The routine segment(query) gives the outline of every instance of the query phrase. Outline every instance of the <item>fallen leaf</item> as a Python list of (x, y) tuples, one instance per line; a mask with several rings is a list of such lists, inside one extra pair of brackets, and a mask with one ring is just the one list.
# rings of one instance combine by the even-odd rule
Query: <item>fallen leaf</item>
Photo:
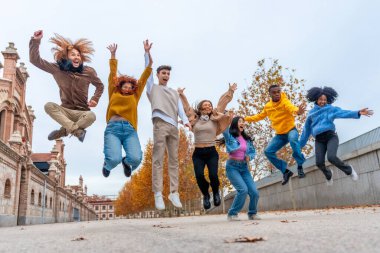
[(262, 237), (254, 237), (240, 236), (240, 237), (233, 239), (228, 240), (228, 239), (223, 241), (226, 243), (242, 243), (246, 242), (253, 243), (260, 241), (265, 241), (266, 239)]
[(153, 225), (153, 227), (164, 228), (175, 228), (172, 226), (164, 225), (158, 224), (160, 225)]
[(246, 226), (251, 225), (258, 225), (260, 223), (256, 222), (252, 222), (252, 223), (245, 224)]
[(73, 241), (78, 241), (87, 240), (83, 237), (79, 237), (72, 240)]

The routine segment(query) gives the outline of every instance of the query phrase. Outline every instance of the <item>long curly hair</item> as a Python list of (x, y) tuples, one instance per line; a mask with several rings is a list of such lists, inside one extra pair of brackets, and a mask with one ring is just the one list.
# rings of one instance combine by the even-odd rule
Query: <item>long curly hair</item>
[(121, 75), (119, 76), (114, 78), (114, 85), (121, 93), (121, 89), (124, 84), (128, 83), (132, 84), (133, 93), (136, 93), (138, 89), (138, 80), (135, 78), (131, 76), (125, 75)]
[(306, 97), (309, 102), (312, 102), (317, 103), (317, 100), (323, 95), (325, 95), (327, 99), (327, 103), (330, 104), (334, 103), (336, 100), (338, 96), (338, 94), (333, 88), (329, 87), (313, 87), (307, 91), (307, 93)]
[(81, 56), (82, 62), (91, 62), (91, 61), (90, 55), (93, 55), (94, 51), (92, 42), (87, 39), (82, 38), (77, 40), (73, 43), (69, 38), (66, 38), (60, 35), (55, 33), (55, 37), (50, 38), (50, 42), (56, 45), (56, 46), (52, 48), (52, 51), (54, 55), (54, 57), (57, 62), (63, 59), (67, 59), (68, 57), (68, 52), (73, 49), (74, 49), (78, 50)]

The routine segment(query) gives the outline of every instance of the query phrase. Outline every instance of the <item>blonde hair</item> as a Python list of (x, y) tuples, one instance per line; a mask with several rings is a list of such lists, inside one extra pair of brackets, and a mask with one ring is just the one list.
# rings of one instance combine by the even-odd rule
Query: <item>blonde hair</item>
[(62, 59), (67, 59), (68, 52), (73, 49), (74, 49), (78, 50), (81, 56), (81, 60), (84, 62), (91, 62), (90, 54), (91, 55), (93, 55), (94, 51), (92, 42), (87, 39), (82, 38), (77, 40), (73, 43), (70, 39), (64, 37), (58, 34), (55, 34), (55, 37), (50, 38), (50, 42), (51, 42), (57, 46), (51, 49), (54, 55), (54, 57), (56, 61), (60, 61)]

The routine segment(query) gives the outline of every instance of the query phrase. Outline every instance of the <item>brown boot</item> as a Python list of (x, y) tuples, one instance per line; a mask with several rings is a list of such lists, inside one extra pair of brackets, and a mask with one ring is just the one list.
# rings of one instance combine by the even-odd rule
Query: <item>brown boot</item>
[(59, 130), (55, 130), (51, 132), (48, 136), (48, 140), (55, 140), (60, 138), (63, 137), (67, 136), (68, 134), (65, 128), (61, 127)]

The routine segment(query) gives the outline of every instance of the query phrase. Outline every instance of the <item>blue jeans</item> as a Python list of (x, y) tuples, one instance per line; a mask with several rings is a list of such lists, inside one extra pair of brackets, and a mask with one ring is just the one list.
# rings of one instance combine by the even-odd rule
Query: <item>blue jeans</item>
[(142, 160), (142, 153), (140, 144), (138, 136), (136, 131), (131, 124), (127, 121), (112, 121), (107, 124), (104, 135), (104, 145), (105, 167), (109, 171), (116, 167), (122, 160), (122, 152), (121, 148), (123, 147), (126, 154), (124, 162), (132, 166), (132, 170), (135, 170), (140, 164)]
[(251, 174), (245, 161), (227, 160), (226, 165), (226, 173), (228, 178), (236, 190), (237, 193), (234, 199), (231, 207), (228, 212), (228, 215), (237, 215), (239, 211), (243, 208), (248, 193), (250, 199), (248, 210), (248, 215), (252, 215), (257, 214), (257, 205), (259, 197), (259, 193), (257, 189)]
[(266, 148), (264, 152), (269, 161), (278, 169), (284, 174), (287, 167), (287, 162), (280, 159), (276, 156), (276, 152), (278, 151), (288, 143), (289, 143), (293, 151), (292, 156), (300, 167), (304, 163), (305, 159), (301, 151), (299, 140), (299, 135), (297, 129), (293, 128), (295, 129), (290, 130), (287, 134), (276, 134), (274, 138), (270, 142)]

